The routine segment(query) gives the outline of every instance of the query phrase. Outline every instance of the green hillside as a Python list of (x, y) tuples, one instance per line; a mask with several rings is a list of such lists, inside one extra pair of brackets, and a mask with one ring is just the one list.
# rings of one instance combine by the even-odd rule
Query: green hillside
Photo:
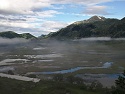
[(28, 33), (20, 34), (18, 34), (12, 31), (7, 31), (5, 32), (0, 32), (0, 37), (5, 38), (11, 38), (9, 39), (15, 38), (19, 38), (32, 39), (36, 38), (36, 37)]
[(19, 35), (22, 36), (20, 37), (27, 39), (32, 39), (37, 38), (29, 33), (24, 33)]
[(76, 39), (88, 37), (110, 37), (114, 38), (125, 37), (125, 18), (121, 19), (122, 20), (114, 19), (106, 18), (98, 16), (95, 16), (91, 17), (91, 18), (87, 20), (81, 21), (76, 22), (64, 28), (63, 28), (56, 32), (52, 33), (49, 34), (48, 37), (53, 38), (65, 38)]

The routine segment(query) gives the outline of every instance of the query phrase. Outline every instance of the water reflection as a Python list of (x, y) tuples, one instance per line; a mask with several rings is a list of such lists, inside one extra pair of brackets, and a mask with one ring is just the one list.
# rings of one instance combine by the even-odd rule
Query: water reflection
[(112, 67), (110, 66), (114, 63), (112, 62), (107, 62), (102, 65), (104, 66), (98, 67), (78, 67), (65, 70), (56, 71), (50, 72), (31, 72), (27, 74), (61, 74), (70, 73), (83, 69), (94, 69), (107, 68)]

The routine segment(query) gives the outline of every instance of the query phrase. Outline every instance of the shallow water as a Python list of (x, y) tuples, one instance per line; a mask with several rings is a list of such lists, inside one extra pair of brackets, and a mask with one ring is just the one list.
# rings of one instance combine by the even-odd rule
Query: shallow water
[(118, 73), (116, 74), (77, 74), (76, 77), (87, 78), (113, 78), (117, 79), (119, 76), (123, 76), (122, 73)]
[(10, 65), (14, 64), (15, 61), (23, 61), (20, 63), (25, 62), (25, 63), (30, 60), (24, 59), (6, 59), (1, 61), (0, 60), (0, 65), (3, 65), (1, 66), (6, 65)]
[(14, 67), (10, 66), (1, 66), (0, 68), (0, 72), (6, 72), (10, 70), (14, 71), (16, 69)]
[(62, 55), (60, 54), (49, 54), (45, 55), (24, 55), (24, 57), (31, 58), (51, 58), (62, 57)]
[(47, 48), (39, 47), (37, 48), (33, 48), (33, 50), (43, 50)]
[(63, 74), (70, 73), (83, 69), (98, 69), (103, 68), (101, 69), (106, 68), (112, 67), (110, 66), (114, 63), (110, 62), (105, 62), (107, 63), (104, 63), (102, 67), (78, 67), (65, 70), (56, 71), (46, 72), (37, 72), (27, 73), (30, 74)]
[[(70, 73), (75, 72), (79, 70), (83, 70), (85, 69), (89, 70), (89, 74), (90, 73), (94, 72), (90, 69), (95, 69), (97, 74), (101, 72), (96, 69), (103, 70), (104, 73), (112, 73), (109, 71), (120, 73), (118, 72), (122, 72), (125, 67), (125, 57), (124, 59), (125, 53), (125, 42), (122, 38), (122, 42), (117, 39), (112, 39), (114, 40), (107, 38), (109, 39), (103, 38), (99, 39), (95, 39), (93, 40), (92, 38), (90, 39), (67, 41), (57, 41), (53, 40), (45, 41), (31, 42), (26, 44), (20, 45), (0, 45), (0, 55), (0, 66), (5, 65), (12, 66), (16, 66), (17, 68), (18, 69), (14, 71), (21, 73), (19, 72), (26, 73), (32, 72), (36, 73), (37, 72), (41, 74), (51, 74), (62, 73), (62, 74), (66, 73)], [(57, 67), (52, 67), (54, 66), (59, 66)], [(25, 66), (27, 66), (27, 70), (26, 68)]]

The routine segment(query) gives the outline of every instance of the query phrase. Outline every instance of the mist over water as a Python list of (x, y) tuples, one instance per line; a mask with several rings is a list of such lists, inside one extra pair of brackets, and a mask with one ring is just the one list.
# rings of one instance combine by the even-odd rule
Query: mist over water
[[(1, 45), (0, 46), (0, 65), (5, 66), (4, 69), (7, 66), (11, 66), (16, 67), (16, 70), (13, 70), (18, 74), (22, 73), (26, 74), (30, 72), (50, 72), (68, 70), (75, 68), (81, 68), (72, 72), (75, 72), (80, 71), (92, 73), (93, 71), (91, 70), (95, 70), (96, 74), (97, 73), (101, 72), (96, 70), (100, 69), (98, 70), (103, 70), (104, 73), (109, 72), (111, 72), (107, 70), (109, 69), (113, 71), (115, 70), (119, 72), (123, 70), (119, 69), (119, 68), (124, 67), (125, 55), (125, 42), (122, 38), (122, 40), (118, 39), (112, 39), (104, 37), (105, 38), (100, 37), (102, 38), (87, 38), (76, 40), (60, 40), (62, 41), (56, 40), (41, 40), (31, 41), (23, 39), (2, 39), (0, 40), (0, 44), (1, 44), (5, 43), (10, 45), (5, 46)], [(114, 63), (109, 66), (111, 67), (102, 68), (103, 65), (108, 63), (105, 62), (112, 62)], [(11, 62), (6, 62), (4, 61), (8, 60)], [(21, 42), (21, 45), (16, 45)], [(10, 44), (16, 44), (11, 46)], [(82, 70), (87, 70), (88, 71), (84, 71)]]
[(117, 38), (105, 37), (92, 37), (88, 38), (83, 38), (78, 40), (85, 41), (106, 41), (119, 40), (120, 41), (121, 40), (125, 40), (125, 38)]
[(4, 38), (0, 38), (0, 44), (16, 44), (29, 42), (29, 40), (22, 38), (16, 38), (12, 39)]
[(108, 41), (113, 40), (109, 37), (93, 37), (89, 38), (83, 38), (79, 40), (88, 41)]

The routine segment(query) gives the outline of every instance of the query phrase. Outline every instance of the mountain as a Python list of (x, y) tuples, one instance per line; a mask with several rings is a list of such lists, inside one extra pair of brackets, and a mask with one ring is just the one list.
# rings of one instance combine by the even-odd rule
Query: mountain
[(18, 34), (12, 31), (8, 31), (4, 32), (0, 32), (0, 37), (7, 38), (11, 38), (9, 39), (15, 38), (19, 38), (32, 39), (36, 38), (36, 37), (28, 33)]
[(121, 20), (102, 17), (100, 16), (94, 16), (86, 20), (80, 21), (78, 21), (64, 28), (63, 28), (56, 32), (48, 34), (48, 37), (51, 38), (69, 38), (74, 39), (78, 38), (93, 37), (113, 37), (111, 38), (125, 37), (125, 18), (121, 19)]
[(87, 20), (88, 23), (98, 21), (102, 21), (106, 20), (106, 18), (101, 16), (94, 16), (90, 18)]
[(119, 21), (120, 22), (114, 23), (114, 24), (110, 26), (109, 31), (111, 33), (112, 33), (111, 37), (125, 37), (125, 16), (124, 18)]
[(22, 36), (20, 37), (27, 39), (33, 39), (37, 38), (29, 33), (24, 33), (19, 35)]
[(106, 18), (101, 16), (92, 16), (92, 17), (86, 20), (74, 22), (73, 24), (79, 24), (86, 23), (90, 23), (98, 21), (102, 21), (106, 20)]

